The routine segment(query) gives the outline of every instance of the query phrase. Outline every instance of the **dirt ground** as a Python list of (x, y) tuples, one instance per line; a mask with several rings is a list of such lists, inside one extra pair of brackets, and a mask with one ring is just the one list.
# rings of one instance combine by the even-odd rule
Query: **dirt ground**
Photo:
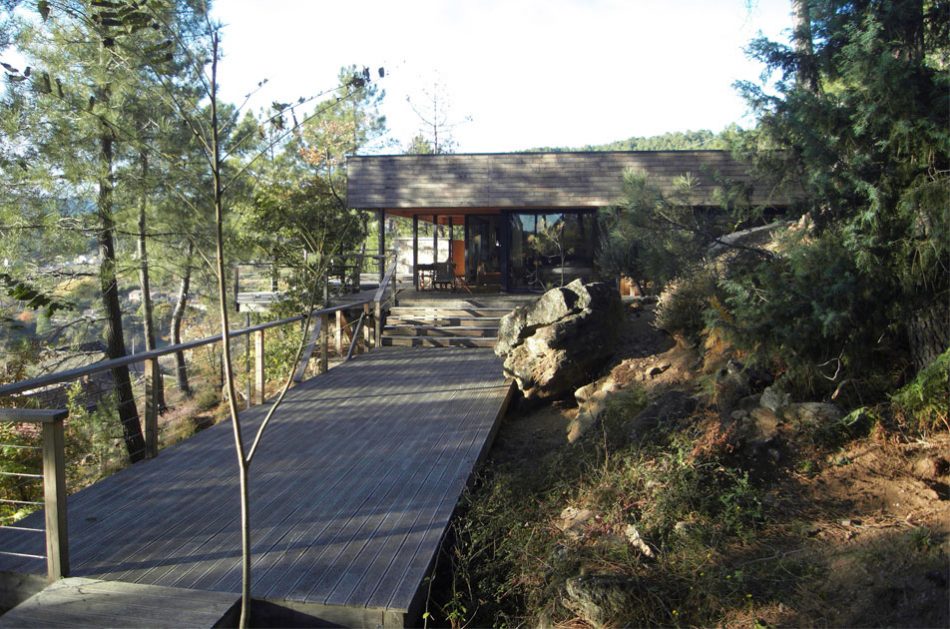
[[(785, 575), (789, 586), (783, 595), (728, 612), (724, 624), (732, 626), (872, 626), (949, 627), (950, 619), (950, 433), (910, 437), (877, 425), (868, 436), (834, 447), (815, 443), (806, 435), (792, 433), (790, 427), (782, 436), (782, 458), (762, 487), (765, 521), (752, 548), (744, 549), (749, 564), (771, 562), (777, 566), (796, 565), (796, 574)], [(702, 391), (702, 360), (699, 350), (685, 347), (653, 328), (649, 310), (629, 309), (627, 329), (611, 371), (618, 382), (643, 386), (650, 398), (674, 387), (696, 394)], [(568, 403), (559, 403), (538, 409), (511, 413), (491, 453), (496, 462), (523, 459), (563, 446), (567, 427), (577, 410)]]

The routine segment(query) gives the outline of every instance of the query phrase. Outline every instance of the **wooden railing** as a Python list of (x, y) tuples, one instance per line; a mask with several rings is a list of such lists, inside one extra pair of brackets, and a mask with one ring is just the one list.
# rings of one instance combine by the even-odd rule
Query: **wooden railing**
[[(239, 309), (254, 305), (265, 306), (279, 301), (292, 279), (294, 272), (291, 267), (278, 267), (270, 263), (244, 263), (233, 266), (234, 280), (234, 297)], [(369, 267), (367, 273), (378, 274), (378, 282), (382, 282), (389, 263), (395, 256), (395, 250), (391, 250), (383, 254), (373, 254), (362, 252), (351, 252), (338, 254), (330, 258), (325, 279), (328, 284), (331, 279), (339, 281), (339, 287), (346, 292), (358, 292), (362, 291), (361, 278), (364, 268)]]
[[(44, 495), (46, 550), (45, 556), (36, 556), (32, 558), (47, 560), (47, 581), (52, 582), (68, 575), (69, 569), (65, 468), (64, 421), (68, 415), (68, 410), (0, 409), (0, 422), (40, 424), (42, 437), (42, 476)], [(6, 526), (10, 528), (39, 534), (42, 530), (11, 526)]]
[[(0, 409), (0, 422), (40, 425), (42, 434), (42, 457), (43, 505), (45, 513), (46, 556), (28, 556), (46, 560), (48, 580), (52, 582), (69, 574), (64, 426), (69, 411), (62, 409)], [(129, 356), (99, 362), (86, 366), (0, 386), (0, 397), (7, 397), (71, 381), (118, 367), (139, 363), (146, 363), (146, 389), (145, 424), (147, 457), (158, 455), (158, 405), (155, 400), (157, 387), (147, 384), (159, 374), (158, 359), (164, 356), (221, 342), (220, 335), (191, 341)], [(337, 352), (342, 356), (343, 312), (360, 308), (360, 316), (351, 334), (350, 344), (344, 360), (351, 359), (362, 332), (366, 348), (380, 347), (381, 322), (386, 304), (395, 299), (394, 261), (372, 298), (315, 310), (310, 315), (316, 318), (308, 354), (304, 353), (297, 368), (301, 378), (317, 342), (321, 347), (320, 372), (328, 370), (329, 317), (334, 314), (337, 319)], [(231, 331), (228, 339), (244, 336), (253, 338), (255, 358), (253, 403), (264, 403), (265, 357), (264, 334), (266, 330), (304, 320), (308, 315), (304, 314)], [(368, 325), (366, 319), (374, 318), (374, 325)], [(25, 531), (44, 532), (39, 529), (23, 529)]]

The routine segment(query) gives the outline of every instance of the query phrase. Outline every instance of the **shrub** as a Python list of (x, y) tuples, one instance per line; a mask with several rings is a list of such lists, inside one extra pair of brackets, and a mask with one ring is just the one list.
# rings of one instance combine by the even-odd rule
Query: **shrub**
[(693, 275), (678, 279), (668, 284), (661, 294), (656, 309), (655, 327), (682, 338), (691, 344), (697, 344), (706, 325), (706, 311), (716, 292), (715, 274), (710, 270), (702, 270)]
[(891, 396), (891, 401), (895, 410), (910, 427), (924, 432), (936, 429), (940, 425), (950, 430), (948, 423), (950, 416), (950, 349), (947, 350), (917, 374), (916, 378), (904, 386)]
[(888, 286), (862, 271), (843, 242), (844, 236), (829, 229), (819, 237), (807, 238), (802, 232), (787, 235), (779, 257), (736, 267), (719, 282), (732, 321), (719, 321), (740, 349), (761, 353), (767, 361), (781, 365), (786, 374), (787, 387), (802, 395), (829, 392), (845, 379), (862, 382), (864, 400), (873, 399), (900, 377), (903, 352), (900, 331), (890, 320), (890, 298)]

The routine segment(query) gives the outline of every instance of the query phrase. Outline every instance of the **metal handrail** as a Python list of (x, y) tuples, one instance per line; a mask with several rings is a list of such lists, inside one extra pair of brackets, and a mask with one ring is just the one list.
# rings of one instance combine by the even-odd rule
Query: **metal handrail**
[[(145, 361), (215, 343), (221, 341), (221, 334), (118, 358), (100, 361), (86, 366), (49, 374), (0, 386), (0, 396), (9, 396), (47, 386), (71, 381), (84, 376), (102, 372), (115, 368)], [(249, 335), (253, 333), (303, 320), (307, 315), (301, 314), (294, 316), (249, 327), (230, 331), (228, 335), (228, 339)], [(370, 303), (374, 303), (372, 299), (364, 299), (313, 311), (314, 316), (333, 313), (337, 311), (350, 309)]]

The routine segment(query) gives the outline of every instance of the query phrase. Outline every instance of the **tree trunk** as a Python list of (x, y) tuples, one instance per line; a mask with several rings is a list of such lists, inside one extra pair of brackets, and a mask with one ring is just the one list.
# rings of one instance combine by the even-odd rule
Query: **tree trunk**
[[(190, 290), (190, 279), (192, 271), (192, 260), (194, 245), (189, 239), (183, 275), (181, 279), (179, 290), (171, 322), (171, 343), (177, 345), (181, 343), (181, 328)], [(191, 397), (193, 393), (188, 380), (187, 369), (184, 353), (180, 351), (175, 353), (177, 382), (179, 389), (184, 396)]]
[(908, 338), (915, 371), (919, 371), (931, 363), (950, 346), (950, 308), (947, 301), (947, 295), (944, 294), (928, 307), (920, 309), (910, 317), (907, 323)]
[(216, 262), (219, 314), (221, 327), (222, 367), (238, 465), (241, 515), (240, 523), (242, 542), (242, 586), (241, 611), (238, 626), (243, 629), (249, 625), (250, 619), (251, 589), (251, 543), (248, 462), (245, 452), (239, 411), (237, 406), (235, 385), (232, 369), (229, 330), (228, 297), (227, 293), (223, 228), (224, 214), (222, 180), (222, 163), (220, 152), (217, 88), (218, 39), (215, 33), (212, 38), (211, 86), (210, 92), (212, 169), (215, 222)]
[[(156, 337), (154, 327), (153, 308), (150, 291), (149, 269), (146, 238), (146, 214), (148, 197), (146, 183), (148, 176), (148, 155), (142, 150), (140, 156), (141, 175), (143, 184), (141, 194), (138, 218), (138, 240), (137, 244), (139, 260), (139, 278), (142, 297), (143, 325), (143, 333), (147, 352), (156, 349)], [(162, 412), (166, 407), (163, 382), (160, 372), (154, 384), (157, 408)]]
[(819, 93), (820, 85), (818, 71), (814, 54), (809, 0), (792, 0), (792, 2), (796, 25), (793, 35), (793, 40), (799, 61), (797, 79), (799, 86), (814, 94)]
[[(113, 138), (110, 130), (104, 128), (100, 139), (98, 213), (99, 224), (97, 234), (100, 257), (100, 289), (107, 321), (107, 356), (111, 359), (123, 357), (126, 353), (122, 324), (122, 315), (118, 292), (115, 251), (113, 236), (114, 229), (113, 206), (113, 161), (114, 157)], [(134, 463), (145, 458), (145, 443), (135, 403), (128, 367), (122, 366), (111, 370), (118, 399), (118, 411), (130, 460)]]

